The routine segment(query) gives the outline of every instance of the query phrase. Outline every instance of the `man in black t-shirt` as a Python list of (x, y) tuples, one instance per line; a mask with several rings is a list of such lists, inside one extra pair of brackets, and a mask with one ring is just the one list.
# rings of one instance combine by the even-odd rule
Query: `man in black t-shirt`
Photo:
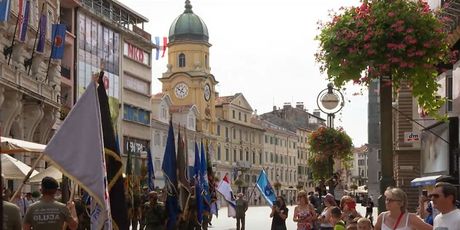
[(373, 219), (373, 212), (374, 204), (371, 198), (369, 197), (367, 201), (366, 209), (366, 213), (365, 217), (371, 220), (372, 223)]

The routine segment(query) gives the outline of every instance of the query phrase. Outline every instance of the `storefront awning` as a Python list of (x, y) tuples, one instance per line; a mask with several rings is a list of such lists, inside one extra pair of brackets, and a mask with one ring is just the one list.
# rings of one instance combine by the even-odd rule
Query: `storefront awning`
[(42, 153), (47, 145), (45, 145), (16, 139), (4, 137), (1, 137), (1, 153), (13, 154), (18, 153), (26, 153), (24, 152), (33, 153)]
[(435, 175), (433, 176), (429, 176), (416, 178), (411, 181), (411, 186), (416, 187), (430, 186), (436, 184), (438, 178), (442, 177), (442, 175)]

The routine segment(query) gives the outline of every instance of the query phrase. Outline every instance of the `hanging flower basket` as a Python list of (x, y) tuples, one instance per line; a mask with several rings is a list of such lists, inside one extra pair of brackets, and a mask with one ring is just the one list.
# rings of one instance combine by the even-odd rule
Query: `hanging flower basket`
[(337, 129), (321, 127), (319, 129), (311, 133), (308, 143), (309, 143), (309, 151), (313, 153), (313, 157), (309, 158), (308, 163), (309, 166), (312, 170), (314, 180), (324, 179), (328, 177), (332, 174), (331, 168), (328, 166), (334, 163), (329, 161), (332, 159), (338, 159), (342, 161), (349, 161), (352, 155), (353, 146), (351, 138), (348, 136), (342, 128)]
[(352, 81), (357, 84), (368, 84), (370, 80), (385, 76), (392, 78), (388, 85), (398, 88), (403, 84), (408, 84), (421, 107), (430, 115), (436, 117), (438, 109), (442, 106), (444, 100), (437, 99), (437, 91), (439, 86), (435, 80), (438, 74), (436, 65), (449, 62), (458, 55), (449, 51), (449, 46), (446, 39), (448, 34), (443, 29), (442, 20), (433, 13), (426, 2), (421, 0), (376, 0), (372, 1), (364, 1), (360, 7), (342, 8), (340, 12), (333, 13), (331, 22), (320, 23), (320, 33), (316, 38), (320, 43), (320, 48), (315, 58), (321, 65), (320, 70), (327, 73), (328, 77), (336, 86), (341, 87), (348, 81)]

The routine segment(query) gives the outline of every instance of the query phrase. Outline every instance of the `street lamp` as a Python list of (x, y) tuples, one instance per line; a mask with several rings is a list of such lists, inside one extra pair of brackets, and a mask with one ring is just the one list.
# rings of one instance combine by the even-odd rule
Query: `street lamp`
[[(342, 110), (344, 106), (344, 97), (342, 93), (338, 90), (333, 88), (333, 84), (329, 83), (326, 89), (322, 90), (318, 95), (317, 99), (317, 103), (318, 107), (322, 112), (327, 114), (327, 128), (334, 128), (334, 122), (335, 114)], [(328, 172), (331, 172), (331, 178), (332, 180), (333, 168), (334, 163), (332, 155), (328, 159)], [(329, 186), (329, 192), (333, 194), (334, 193), (332, 183)]]

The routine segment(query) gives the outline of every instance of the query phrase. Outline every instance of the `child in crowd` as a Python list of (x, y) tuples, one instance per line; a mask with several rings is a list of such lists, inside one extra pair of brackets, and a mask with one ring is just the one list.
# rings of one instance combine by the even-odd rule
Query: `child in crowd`
[(337, 207), (333, 207), (331, 210), (331, 215), (329, 220), (332, 225), (334, 226), (334, 230), (346, 230), (345, 226), (345, 222), (341, 219), (342, 213), (342, 211)]
[(357, 223), (357, 229), (360, 230), (372, 230), (372, 225), (370, 219), (366, 218), (360, 218)]

